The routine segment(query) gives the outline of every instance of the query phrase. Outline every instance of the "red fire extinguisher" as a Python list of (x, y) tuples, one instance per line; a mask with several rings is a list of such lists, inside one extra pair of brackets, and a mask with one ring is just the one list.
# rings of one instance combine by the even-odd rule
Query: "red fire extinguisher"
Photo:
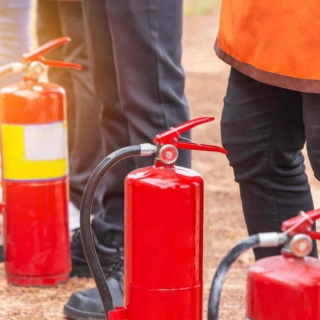
[(320, 286), (320, 260), (308, 256), (312, 250), (312, 239), (320, 241), (320, 233), (312, 230), (312, 226), (320, 217), (320, 210), (315, 210), (307, 213), (302, 212), (297, 216), (282, 223), (282, 233), (264, 233), (252, 236), (236, 245), (224, 258), (218, 268), (211, 288), (208, 312), (208, 320), (218, 320), (219, 303), (222, 287), (227, 271), (240, 254), (251, 248), (283, 246), (282, 255), (265, 258), (258, 261), (250, 267), (248, 274), (246, 320), (320, 320), (320, 312), (319, 296)]
[(60, 282), (67, 281), (70, 270), (70, 250), (68, 226), (68, 173), (67, 130), (65, 96), (65, 92), (63, 88), (55, 84), (39, 82), (39, 78), (45, 70), (44, 66), (73, 68), (80, 70), (81, 66), (77, 64), (46, 60), (42, 57), (45, 53), (54, 48), (70, 41), (70, 38), (61, 38), (49, 42), (32, 52), (27, 53), (22, 56), (22, 62), (9, 64), (0, 68), (0, 75), (12, 72), (23, 72), (23, 81), (3, 88), (0, 95), (2, 175), (4, 223), (3, 227), (4, 239), (5, 267), (8, 283), (24, 286), (42, 286), (55, 285)]
[[(110, 320), (139, 320), (143, 319), (164, 320), (174, 320), (178, 319), (191, 320), (202, 320), (203, 262), (203, 180), (199, 174), (192, 170), (175, 166), (179, 149), (210, 151), (225, 153), (224, 148), (194, 143), (181, 137), (182, 133), (198, 125), (214, 120), (214, 117), (202, 117), (185, 123), (156, 136), (153, 144), (145, 144), (124, 148), (115, 152), (102, 161), (93, 173), (88, 183), (83, 196), (80, 215), (81, 235), (86, 257), (103, 302), (106, 316)], [(106, 172), (117, 162), (130, 156), (149, 156), (156, 153), (155, 165), (133, 171), (125, 179), (125, 273), (124, 286), (125, 306), (114, 309), (112, 299), (96, 255), (91, 233), (90, 222), (90, 211), (95, 189)]]

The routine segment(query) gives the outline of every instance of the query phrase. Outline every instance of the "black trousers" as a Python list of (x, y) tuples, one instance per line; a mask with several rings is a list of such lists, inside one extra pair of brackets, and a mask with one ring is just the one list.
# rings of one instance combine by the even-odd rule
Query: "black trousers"
[[(100, 122), (105, 155), (129, 145), (136, 145), (142, 143), (151, 143), (155, 135), (171, 127), (187, 121), (189, 117), (188, 107), (184, 93), (184, 74), (181, 65), (182, 9), (182, 0), (152, 0), (148, 1), (136, 0), (82, 0), (88, 46), (88, 53), (95, 91), (102, 101), (102, 116)], [(124, 194), (124, 178), (133, 169), (153, 164), (153, 157), (137, 157), (128, 159), (116, 165), (106, 177), (106, 190), (104, 194), (104, 213), (95, 217), (92, 228), (123, 228)], [(181, 151), (177, 164), (190, 168), (190, 151)], [(105, 223), (101, 225), (101, 218)], [(184, 136), (189, 138), (189, 133)]]
[[(316, 178), (320, 180), (320, 94), (308, 94), (288, 90), (261, 83), (233, 69), (230, 74), (227, 92), (224, 103), (221, 125), (223, 146), (228, 150), (228, 158), (235, 174), (235, 181), (239, 183), (243, 209), (248, 231), (250, 235), (262, 232), (279, 232), (282, 222), (298, 214), (300, 210), (307, 211), (313, 209), (313, 202), (307, 176), (305, 172), (304, 158), (301, 152), (306, 142), (308, 154)], [(263, 248), (254, 250), (256, 259), (279, 254), (279, 248)], [(312, 255), (317, 256), (316, 248), (315, 246)]]
[[(59, 68), (50, 68), (48, 72), (49, 81), (60, 85), (65, 88), (67, 99), (68, 134), (70, 173), (70, 199), (77, 208), (80, 208), (81, 198), (86, 184), (92, 172), (97, 165), (103, 158), (101, 137), (99, 127), (99, 121), (101, 110), (101, 102), (95, 94), (92, 86), (92, 82), (90, 78), (84, 28), (84, 23), (81, 2), (63, 1), (54, 1), (38, 0), (37, 19), (37, 31), (39, 43), (42, 44), (56, 38), (67, 36), (71, 38), (71, 42), (65, 45), (59, 47), (49, 52), (45, 57), (49, 59), (73, 62), (82, 65), (82, 71)], [(101, 198), (104, 188), (103, 183), (97, 193), (93, 208), (93, 212), (98, 213), (102, 211)]]

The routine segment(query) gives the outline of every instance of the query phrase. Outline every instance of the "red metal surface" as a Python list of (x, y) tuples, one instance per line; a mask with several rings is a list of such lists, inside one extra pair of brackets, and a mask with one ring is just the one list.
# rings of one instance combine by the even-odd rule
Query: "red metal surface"
[(3, 181), (4, 200), (6, 205), (3, 228), (4, 232), (5, 266), (8, 282), (20, 285), (54, 285), (60, 282), (67, 280), (70, 270), (70, 250), (68, 226), (67, 189), (68, 185), (66, 179), (54, 181), (37, 183), (28, 182), (24, 183)]
[(116, 307), (116, 310), (110, 311), (108, 314), (108, 320), (126, 320), (127, 318), (127, 312), (126, 308), (122, 307)]
[(151, 319), (156, 320), (175, 320), (179, 319), (188, 320), (202, 320), (203, 226), (203, 181), (199, 174), (192, 170), (184, 168), (171, 166), (165, 166), (156, 161), (156, 166), (144, 168), (134, 171), (127, 176), (125, 184), (125, 283), (125, 306), (127, 310), (129, 320)]
[(320, 320), (319, 296), (320, 288), (320, 261), (314, 258), (307, 257), (303, 259), (289, 257), (277, 256), (263, 259), (255, 263), (249, 270), (248, 276), (247, 299), (247, 318), (254, 320)]
[(53, 122), (64, 121), (66, 112), (64, 102), (65, 96), (65, 92), (63, 88), (57, 85), (48, 83), (40, 83), (35, 80), (27, 80), (7, 87), (1, 90), (1, 106), (0, 111), (1, 119), (1, 123), (10, 124), (41, 124)]

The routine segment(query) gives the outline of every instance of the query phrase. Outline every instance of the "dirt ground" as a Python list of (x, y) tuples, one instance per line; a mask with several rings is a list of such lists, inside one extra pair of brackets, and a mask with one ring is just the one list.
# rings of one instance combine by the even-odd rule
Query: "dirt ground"
[[(201, 15), (187, 17), (185, 21), (184, 46), (184, 53), (183, 62), (187, 77), (187, 94), (190, 105), (192, 117), (212, 115), (217, 119), (212, 123), (204, 125), (194, 131), (193, 138), (196, 142), (220, 145), (219, 124), (222, 106), (222, 101), (225, 93), (229, 68), (216, 58), (213, 49), (213, 45), (217, 29), (218, 20), (216, 15)], [(235, 244), (247, 235), (242, 214), (237, 185), (233, 181), (233, 174), (224, 155), (198, 152), (194, 154), (193, 168), (203, 175), (205, 182), (205, 271), (204, 275), (205, 283), (204, 305), (205, 313), (208, 296), (208, 291), (217, 265), (225, 253)], [(62, 307), (74, 291), (87, 289), (95, 285), (91, 279), (71, 279), (68, 284), (49, 289), (11, 287), (6, 285), (3, 265), (0, 264), (0, 319), (26, 319), (30, 320), (55, 319), (66, 319), (62, 314)], [(224, 288), (221, 310), (221, 320), (237, 320), (244, 319), (244, 311), (245, 281), (247, 268), (253, 260), (251, 253), (247, 253), (238, 260), (230, 272)], [(308, 165), (309, 175), (315, 197), (316, 205), (320, 205), (320, 185), (315, 183)]]

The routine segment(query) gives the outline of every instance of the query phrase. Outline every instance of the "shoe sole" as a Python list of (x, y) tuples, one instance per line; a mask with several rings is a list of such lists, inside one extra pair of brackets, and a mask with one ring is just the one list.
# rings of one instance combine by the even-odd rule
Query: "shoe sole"
[(66, 305), (65, 304), (63, 311), (64, 315), (65, 315), (69, 318), (73, 319), (74, 320), (97, 320), (106, 319), (105, 315), (98, 314), (92, 313), (83, 312)]

